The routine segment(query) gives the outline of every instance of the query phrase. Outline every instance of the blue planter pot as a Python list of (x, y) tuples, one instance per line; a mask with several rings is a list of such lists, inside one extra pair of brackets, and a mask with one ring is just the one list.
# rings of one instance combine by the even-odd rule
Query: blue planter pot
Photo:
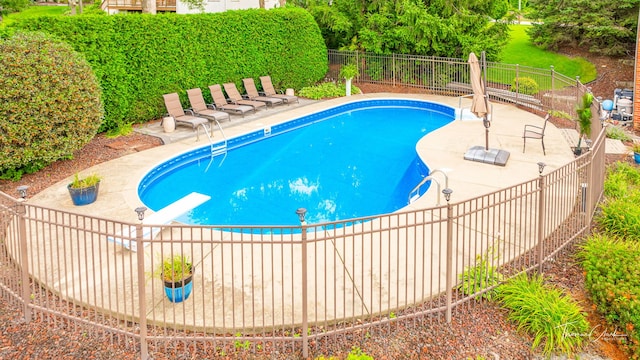
[(100, 182), (99, 181), (96, 185), (84, 188), (72, 188), (70, 183), (67, 187), (74, 205), (79, 206), (90, 204), (96, 201), (98, 195)]
[(640, 164), (640, 153), (638, 153), (634, 152), (634, 160), (636, 164)]
[(170, 301), (174, 303), (179, 303), (187, 299), (190, 295), (192, 291), (193, 285), (192, 279), (194, 275), (192, 275), (187, 278), (179, 282), (174, 283), (172, 282), (164, 281), (164, 286), (165, 294)]

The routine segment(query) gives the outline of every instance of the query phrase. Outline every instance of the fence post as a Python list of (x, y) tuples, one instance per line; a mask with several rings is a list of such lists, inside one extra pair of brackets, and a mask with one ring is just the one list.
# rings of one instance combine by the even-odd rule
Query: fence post
[(365, 71), (362, 69), (361, 68), (359, 60), (359, 51), (355, 50), (356, 65), (359, 70), (358, 72), (358, 76), (356, 78), (356, 79), (359, 83), (360, 80), (361, 72)]
[(135, 209), (139, 221), (136, 225), (136, 254), (137, 270), (139, 313), (140, 341), (140, 359), (145, 360), (149, 358), (148, 354), (147, 331), (146, 304), (145, 278), (144, 259), (143, 226), (144, 214), (147, 208), (143, 206), (141, 206)]
[(395, 86), (396, 84), (396, 72), (395, 57), (395, 53), (392, 53), (392, 85)]
[(451, 195), (453, 191), (449, 188), (445, 188), (442, 192), (444, 195), (447, 202), (447, 229), (446, 258), (446, 309), (445, 318), (447, 323), (451, 323), (452, 319), (452, 314), (453, 270), (453, 220), (452, 207), (450, 203)]
[(555, 73), (554, 66), (552, 65), (550, 66), (551, 74), (551, 110), (555, 111)]
[(300, 208), (295, 211), (299, 218), (301, 226), (301, 236), (302, 240), (301, 249), (301, 258), (302, 272), (301, 276), (302, 288), (302, 335), (303, 358), (308, 358), (308, 302), (307, 281), (308, 273), (307, 268), (308, 264), (307, 259), (307, 225), (305, 220), (306, 212), (306, 208)]
[(542, 162), (537, 162), (539, 174), (538, 187), (539, 192), (538, 195), (538, 215), (537, 213), (538, 221), (538, 229), (537, 227), (538, 235), (538, 269), (539, 275), (543, 273), (544, 245), (544, 229), (545, 207), (544, 200), (545, 196), (544, 187), (544, 178), (542, 175), (544, 168), (546, 164)]
[(31, 321), (32, 317), (30, 305), (31, 299), (29, 272), (29, 262), (27, 241), (26, 222), (26, 204), (25, 206), (26, 197), (22, 197), (17, 200), (16, 208), (18, 213), (20, 254), (21, 259), (20, 264), (22, 296), (24, 318), (27, 323)]
[(519, 102), (519, 95), (520, 91), (519, 86), (519, 64), (516, 64), (516, 79), (515, 77), (516, 83), (516, 104), (520, 103)]
[(577, 105), (580, 100), (581, 93), (580, 84), (580, 76), (576, 76), (576, 98), (575, 102)]

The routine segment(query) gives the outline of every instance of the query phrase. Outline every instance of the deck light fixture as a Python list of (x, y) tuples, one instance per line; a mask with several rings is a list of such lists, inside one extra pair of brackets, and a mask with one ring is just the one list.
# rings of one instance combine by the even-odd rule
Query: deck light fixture
[(303, 224), (305, 223), (305, 219), (306, 213), (307, 212), (306, 208), (298, 208), (295, 213), (298, 215), (299, 220), (301, 224)]
[(542, 171), (543, 173), (544, 167), (547, 165), (543, 162), (539, 162), (537, 163), (538, 167), (539, 175), (542, 176)]
[(144, 214), (148, 207), (142, 206), (135, 208), (135, 212), (137, 213), (138, 220), (142, 221), (143, 220), (145, 215)]
[(27, 189), (30, 187), (26, 185), (21, 185), (17, 187), (17, 192), (19, 193), (20, 197), (22, 200), (26, 200), (27, 194)]
[(442, 190), (442, 192), (444, 195), (445, 199), (447, 202), (447, 204), (450, 200), (452, 192), (453, 192), (452, 189), (448, 188), (446, 188)]

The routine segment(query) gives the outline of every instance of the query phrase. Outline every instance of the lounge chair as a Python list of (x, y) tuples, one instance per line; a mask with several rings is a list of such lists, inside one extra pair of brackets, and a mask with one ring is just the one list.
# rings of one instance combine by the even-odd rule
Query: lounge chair
[(239, 105), (246, 105), (253, 106), (256, 110), (260, 108), (265, 107), (266, 109), (266, 103), (260, 101), (248, 100), (244, 99), (236, 87), (235, 83), (224, 83), (223, 85), (224, 89), (227, 94), (229, 100), (233, 103)]
[(254, 106), (232, 104), (228, 103), (225, 97), (219, 84), (215, 84), (210, 86), (209, 87), (210, 91), (214, 104), (217, 109), (230, 113), (244, 116), (244, 114), (250, 111), (256, 112)]
[(274, 97), (261, 96), (258, 91), (252, 78), (244, 78), (243, 82), (247, 95), (245, 96), (252, 100), (259, 101), (263, 102), (272, 107), (275, 105), (280, 105), (284, 103), (283, 99), (278, 98)]
[(300, 102), (297, 96), (277, 93), (272, 83), (270, 76), (261, 76), (260, 79), (265, 96), (280, 98), (284, 100), (288, 104), (294, 101), (298, 103)]
[(541, 140), (542, 147), (544, 156), (546, 153), (544, 144), (544, 140), (545, 130), (550, 117), (548, 113), (544, 119), (544, 123), (542, 127), (534, 125), (528, 124), (525, 125), (523, 135), (523, 153), (525, 152), (526, 142), (527, 138), (533, 139), (537, 139)]
[(187, 90), (187, 94), (191, 105), (191, 110), (198, 116), (206, 118), (215, 121), (230, 120), (230, 116), (228, 113), (216, 110), (214, 104), (206, 104), (204, 99), (200, 88), (195, 88)]
[(173, 117), (177, 125), (190, 126), (197, 134), (199, 139), (198, 127), (202, 125), (206, 130), (206, 126), (209, 122), (207, 119), (195, 116), (191, 110), (186, 110), (192, 113), (191, 115), (187, 115), (181, 104), (179, 97), (177, 93), (171, 93), (163, 95), (164, 100), (167, 111), (169, 116)]

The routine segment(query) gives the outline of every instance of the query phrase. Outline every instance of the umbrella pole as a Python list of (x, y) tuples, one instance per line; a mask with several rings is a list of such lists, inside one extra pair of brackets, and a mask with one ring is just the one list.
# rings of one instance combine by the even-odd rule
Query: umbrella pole
[(483, 121), (485, 128), (485, 150), (488, 151), (489, 151), (489, 126), (490, 124), (485, 114), (485, 119), (484, 117)]
[[(484, 88), (484, 100), (487, 111), (489, 110), (488, 95), (487, 86), (487, 74), (486, 55), (484, 51), (482, 51), (481, 56), (481, 62), (483, 76)], [(485, 115), (483, 121), (486, 130), (485, 133), (485, 150), (489, 152), (489, 130), (490, 124), (487, 113)]]

